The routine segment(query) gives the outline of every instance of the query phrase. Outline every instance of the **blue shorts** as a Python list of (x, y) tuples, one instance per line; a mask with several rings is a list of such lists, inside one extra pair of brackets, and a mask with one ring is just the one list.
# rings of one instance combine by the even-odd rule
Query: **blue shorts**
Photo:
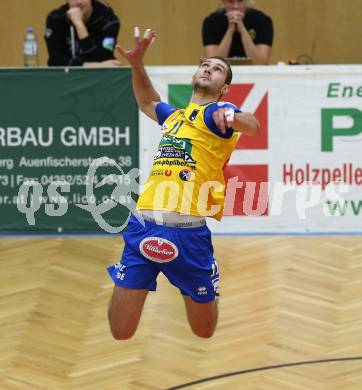
[(218, 293), (219, 274), (217, 261), (213, 258), (213, 250), (210, 231), (207, 226), (191, 228), (185, 228), (162, 226), (149, 221), (144, 221), (145, 227), (133, 216), (130, 217), (127, 230), (123, 235), (125, 246), (120, 262), (108, 268), (108, 273), (116, 285), (127, 288), (156, 290), (157, 284), (156, 280), (159, 272), (163, 273), (171, 283), (177, 287), (183, 295), (190, 296), (194, 301), (206, 303), (214, 300)]

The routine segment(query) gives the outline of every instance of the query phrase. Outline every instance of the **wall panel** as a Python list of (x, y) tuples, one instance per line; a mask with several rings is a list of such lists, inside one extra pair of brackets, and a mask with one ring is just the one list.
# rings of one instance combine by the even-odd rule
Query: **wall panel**
[[(316, 63), (362, 63), (362, 52), (358, 39), (362, 34), (362, 26), (359, 19), (361, 0), (351, 0), (342, 4), (339, 0), (256, 0), (255, 5), (273, 17), (275, 28), (275, 43), (271, 63), (293, 59), (303, 54), (308, 55)], [(158, 38), (147, 56), (146, 62), (150, 65), (194, 64), (202, 56), (201, 33), (201, 24), (204, 16), (217, 8), (218, 0), (140, 0), (134, 2), (129, 0), (108, 0), (123, 22), (119, 41), (126, 46), (132, 45), (133, 26), (152, 27), (158, 32)], [(27, 26), (34, 26), (40, 42), (40, 65), (46, 65), (47, 55), (43, 37), (47, 12), (61, 4), (59, 0), (0, 0), (0, 23), (2, 31), (0, 35), (0, 66), (23, 66), (22, 42)]]

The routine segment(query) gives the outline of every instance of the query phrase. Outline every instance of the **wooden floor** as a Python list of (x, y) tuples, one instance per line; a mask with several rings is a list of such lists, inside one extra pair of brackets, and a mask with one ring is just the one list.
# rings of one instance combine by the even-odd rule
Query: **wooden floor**
[[(294, 362), (362, 356), (362, 237), (215, 237), (214, 242), (216, 256), (220, 261), (222, 275), (219, 326), (214, 338), (204, 340), (192, 336), (187, 324), (182, 300), (177, 290), (160, 277), (158, 292), (149, 295), (138, 332), (131, 341), (119, 342), (112, 340), (107, 323), (106, 308), (113, 286), (105, 271), (106, 267), (117, 261), (123, 246), (122, 238), (48, 238), (0, 239), (0, 389), (99, 390), (154, 390), (171, 388), (184, 383), (218, 375), (260, 367)], [(305, 365), (246, 373), (208, 381), (191, 386), (186, 389), (299, 390), (362, 390), (362, 360)]]

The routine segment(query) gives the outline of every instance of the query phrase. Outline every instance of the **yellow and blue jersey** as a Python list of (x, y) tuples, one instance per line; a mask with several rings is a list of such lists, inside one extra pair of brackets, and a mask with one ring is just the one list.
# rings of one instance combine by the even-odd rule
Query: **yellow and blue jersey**
[(161, 101), (156, 107), (157, 116), (163, 135), (156, 154), (151, 172), (137, 203), (137, 209), (174, 211), (182, 214), (198, 216), (209, 216), (220, 220), (223, 214), (225, 185), (223, 173), (223, 169), (229, 159), (238, 139), (238, 134), (232, 128), (228, 128), (224, 134), (217, 127), (212, 117), (213, 112), (220, 108), (231, 108), (240, 113), (239, 107), (227, 102), (216, 102), (204, 105), (200, 105), (192, 102), (184, 109), (175, 108)]

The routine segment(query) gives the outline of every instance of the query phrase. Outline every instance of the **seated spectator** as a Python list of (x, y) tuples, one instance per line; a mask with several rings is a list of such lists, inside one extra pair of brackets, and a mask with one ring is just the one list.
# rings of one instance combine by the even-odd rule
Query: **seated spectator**
[(205, 56), (238, 57), (248, 57), (255, 65), (267, 65), (269, 62), (273, 40), (273, 26), (272, 19), (261, 11), (250, 7), (249, 0), (222, 0), (222, 9), (215, 12), (206, 17), (203, 22), (202, 34)]
[(50, 12), (47, 18), (45, 38), (49, 55), (48, 66), (70, 66), (109, 67), (120, 66), (120, 62), (116, 60), (113, 53), (120, 27), (120, 23), (119, 19), (108, 4), (102, 0), (67, 0), (67, 3), (56, 9)]

